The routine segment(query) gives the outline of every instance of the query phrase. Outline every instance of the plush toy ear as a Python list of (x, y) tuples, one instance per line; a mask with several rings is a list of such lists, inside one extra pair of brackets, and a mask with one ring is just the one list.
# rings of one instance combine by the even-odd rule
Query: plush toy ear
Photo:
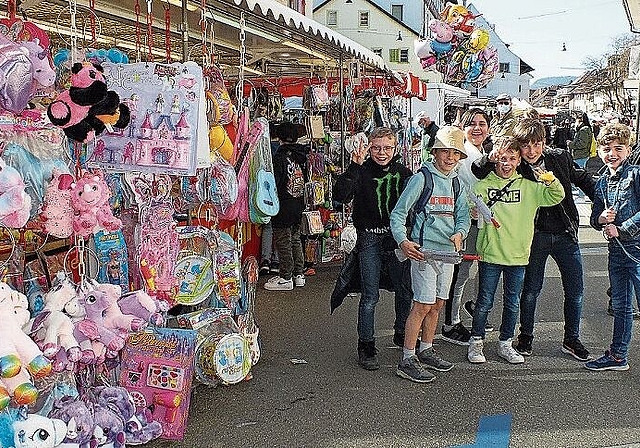
[(82, 69), (83, 68), (83, 64), (79, 62), (76, 62), (72, 67), (71, 71), (74, 75), (75, 74), (79, 73)]
[(60, 174), (59, 179), (58, 188), (61, 190), (68, 190), (74, 187), (75, 187), (75, 183), (73, 182), (73, 178), (70, 174), (62, 173), (64, 174)]

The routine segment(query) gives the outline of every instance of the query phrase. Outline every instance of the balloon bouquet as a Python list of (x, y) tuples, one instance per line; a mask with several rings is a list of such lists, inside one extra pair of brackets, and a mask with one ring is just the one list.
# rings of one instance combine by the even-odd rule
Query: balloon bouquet
[(476, 28), (474, 20), (480, 15), (473, 15), (465, 6), (449, 4), (442, 12), (440, 20), (436, 19), (430, 20), (429, 27), (434, 37), (430, 40), (415, 40), (414, 45), (414, 50), (425, 70), (435, 69), (444, 75), (444, 82), (462, 87), (467, 87), (471, 86), (480, 88), (486, 86), (493, 78), (499, 67), (497, 51), (493, 46), (489, 46), (489, 32), (481, 28)]

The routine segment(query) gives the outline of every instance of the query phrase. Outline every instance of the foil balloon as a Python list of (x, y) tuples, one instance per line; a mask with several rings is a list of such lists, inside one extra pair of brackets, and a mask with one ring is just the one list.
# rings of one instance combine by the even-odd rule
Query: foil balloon
[(454, 34), (453, 29), (450, 25), (443, 21), (435, 19), (429, 20), (429, 28), (432, 33), (435, 40), (439, 42), (446, 43), (451, 42)]
[(441, 19), (454, 28), (458, 27), (464, 20), (466, 16), (470, 15), (469, 10), (465, 7), (461, 5), (455, 5), (449, 4), (441, 13)]
[(423, 39), (414, 40), (414, 54), (420, 59), (429, 57), (431, 53), (430, 46), (430, 41)]
[(497, 72), (499, 67), (499, 63), (497, 51), (494, 46), (489, 46), (485, 48), (485, 49), (478, 53), (478, 59), (482, 62), (483, 66), (483, 70), (476, 82), (479, 88), (486, 86), (494, 77)]
[(469, 38), (469, 46), (472, 51), (478, 52), (486, 48), (489, 42), (489, 32), (483, 29), (477, 28), (471, 34)]
[(28, 51), (17, 44), (5, 36), (0, 33), (0, 107), (15, 113), (20, 113), (25, 109), (31, 96), (33, 85), (33, 78), (32, 65), (28, 56)]
[(16, 42), (30, 41), (34, 41), (37, 39), (40, 45), (44, 49), (50, 48), (50, 39), (46, 32), (33, 23), (28, 21), (24, 21), (18, 18), (4, 18), (0, 20), (0, 34), (2, 34)]

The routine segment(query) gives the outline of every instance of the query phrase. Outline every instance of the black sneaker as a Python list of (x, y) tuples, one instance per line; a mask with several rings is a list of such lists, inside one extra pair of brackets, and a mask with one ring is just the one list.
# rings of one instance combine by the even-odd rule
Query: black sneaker
[(442, 330), (442, 340), (449, 342), (453, 344), (465, 346), (469, 345), (469, 340), (471, 335), (468, 329), (460, 322), (452, 326), (450, 330), (446, 331), (445, 330), (443, 325)]
[[(471, 300), (469, 300), (464, 303), (463, 308), (470, 317), (473, 318), (474, 311), (475, 309), (475, 302)], [(485, 332), (490, 332), (494, 331), (494, 326), (493, 326), (488, 319), (485, 325)]]
[(517, 343), (515, 349), (518, 353), (524, 356), (528, 356), (532, 355), (532, 344), (533, 336), (526, 335), (522, 334), (518, 334)]
[(358, 343), (358, 350), (359, 364), (363, 369), (368, 370), (376, 370), (380, 367), (377, 356), (377, 350), (375, 347), (375, 341), (366, 342), (360, 341)]
[(399, 377), (404, 378), (417, 383), (428, 383), (433, 381), (435, 377), (432, 373), (427, 371), (421, 364), (416, 355), (410, 357), (401, 361), (397, 367), (396, 373)]
[(260, 265), (259, 271), (259, 275), (265, 275), (270, 273), (270, 264), (268, 260), (263, 260)]
[(578, 338), (570, 340), (564, 340), (562, 347), (562, 352), (572, 355), (576, 359), (583, 362), (589, 361), (591, 358), (590, 354)]
[(280, 272), (279, 267), (279, 262), (271, 262), (270, 267), (270, 273), (277, 274)]

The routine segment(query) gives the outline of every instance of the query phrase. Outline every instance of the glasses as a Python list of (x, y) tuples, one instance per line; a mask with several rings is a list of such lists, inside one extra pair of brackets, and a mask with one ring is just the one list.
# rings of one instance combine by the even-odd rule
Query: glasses
[(395, 150), (395, 146), (371, 146), (370, 148), (372, 152), (375, 152), (379, 153), (384, 152), (388, 153), (393, 151)]
[(501, 102), (497, 102), (497, 104), (502, 105), (510, 105), (510, 102), (508, 101), (499, 101)]

